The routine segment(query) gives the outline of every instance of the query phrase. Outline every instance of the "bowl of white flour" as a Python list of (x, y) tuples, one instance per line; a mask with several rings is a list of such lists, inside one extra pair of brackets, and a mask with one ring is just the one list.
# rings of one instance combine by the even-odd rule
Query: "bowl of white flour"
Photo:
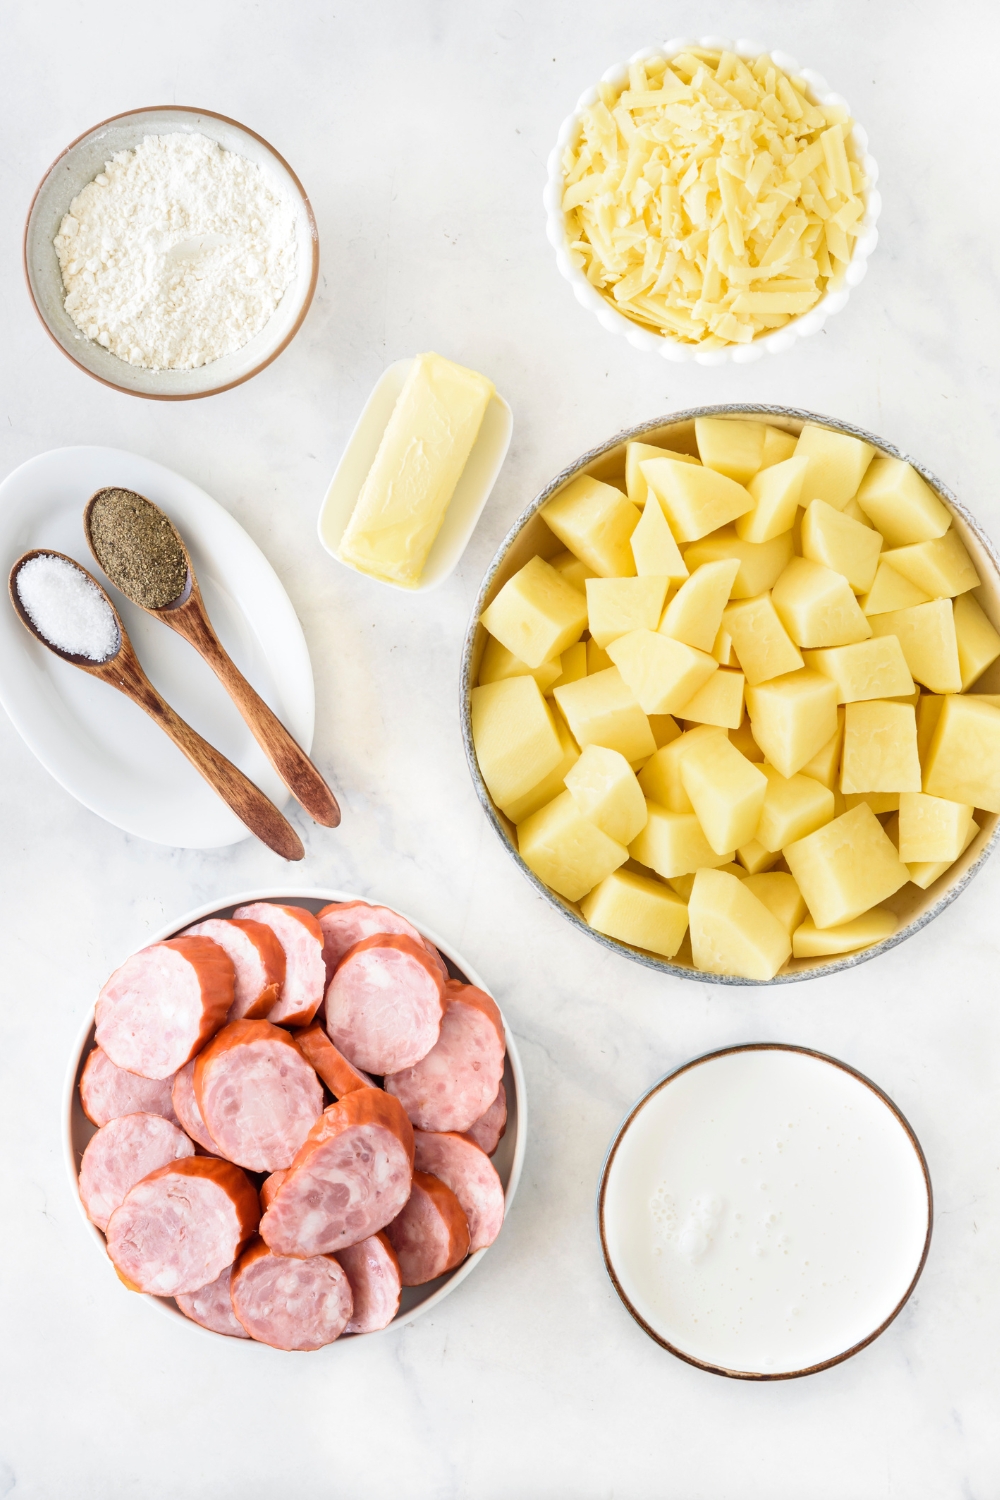
[(48, 170), (32, 202), (24, 234), (24, 266), (30, 294), (45, 328), (67, 356), (94, 378), (127, 393), (154, 399), (188, 399), (217, 393), (249, 379), (277, 357), (299, 330), (312, 298), (318, 274), (318, 237), (311, 207), (297, 176), (268, 143), (241, 124), (209, 111), (176, 106), (136, 110), (103, 122), (73, 142)]

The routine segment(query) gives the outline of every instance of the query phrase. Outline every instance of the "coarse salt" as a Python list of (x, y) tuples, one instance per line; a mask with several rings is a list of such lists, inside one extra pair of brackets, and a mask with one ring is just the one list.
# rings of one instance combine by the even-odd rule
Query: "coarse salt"
[(19, 599), (33, 625), (47, 642), (64, 652), (101, 662), (116, 654), (120, 645), (119, 628), (113, 611), (101, 592), (80, 567), (56, 554), (42, 553), (25, 562), (17, 572), (16, 586)]

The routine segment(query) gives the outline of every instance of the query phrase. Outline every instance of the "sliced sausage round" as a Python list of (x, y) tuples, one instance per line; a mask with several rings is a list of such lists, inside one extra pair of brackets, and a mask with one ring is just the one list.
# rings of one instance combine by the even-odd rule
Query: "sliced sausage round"
[(494, 1001), (479, 988), (450, 981), (446, 987), (446, 1007), (437, 1042), (417, 1064), (384, 1077), (385, 1089), (399, 1098), (415, 1127), (428, 1131), (467, 1131), (495, 1099), (504, 1072), (505, 1043), (502, 1018)]
[(224, 949), (208, 938), (183, 936), (149, 946), (129, 958), (104, 984), (96, 1004), (96, 1040), (117, 1067), (151, 1079), (164, 1080), (178, 1071), (222, 1025), (234, 999), (234, 967)]
[(414, 1150), (412, 1127), (399, 1103), (379, 1089), (357, 1089), (327, 1108), (313, 1126), (261, 1222), (260, 1234), (276, 1253), (304, 1257), (338, 1251), (376, 1233), (398, 1214), (409, 1197)]
[(208, 937), (219, 944), (229, 956), (234, 966), (234, 999), (226, 1020), (266, 1018), (279, 999), (285, 979), (286, 965), (285, 952), (272, 929), (259, 921), (216, 919), (207, 919), (188, 928), (183, 935)]
[(346, 1274), (352, 1290), (353, 1310), (345, 1331), (349, 1333), (369, 1333), (385, 1328), (393, 1319), (398, 1311), (402, 1284), (398, 1259), (384, 1233), (380, 1232), (338, 1252), (337, 1258)]
[(313, 1068), (336, 1100), (358, 1088), (375, 1086), (372, 1078), (366, 1073), (354, 1067), (332, 1044), (322, 1026), (316, 1022), (308, 1027), (293, 1033), (293, 1040), (306, 1060)]
[(493, 1243), (503, 1223), (505, 1206), (503, 1187), (496, 1170), (484, 1152), (465, 1136), (453, 1133), (428, 1133), (417, 1130), (415, 1134), (415, 1166), (419, 1171), (432, 1174), (448, 1186), (458, 1199), (466, 1215), (470, 1236), (470, 1254)]
[(284, 981), (280, 997), (269, 1013), (272, 1023), (297, 1026), (306, 1025), (312, 1020), (323, 998), (327, 972), (323, 959), (323, 934), (316, 917), (305, 908), (262, 901), (239, 907), (234, 913), (234, 920), (249, 920), (263, 924), (273, 932), (284, 952), (286, 963)]
[(158, 1115), (177, 1124), (177, 1119), (172, 1103), (173, 1077), (158, 1080), (148, 1079), (117, 1067), (100, 1046), (95, 1046), (88, 1056), (80, 1080), (79, 1089), (84, 1114), (99, 1127), (118, 1117), (139, 1112)]
[(289, 1166), (323, 1108), (322, 1086), (315, 1072), (296, 1047), (287, 1032), (267, 1021), (240, 1020), (226, 1025), (197, 1057), (194, 1070), (194, 1090), (203, 1121), (224, 1157), (252, 1171), (270, 1172)]
[(201, 1114), (194, 1088), (194, 1071), (197, 1059), (193, 1059), (175, 1074), (172, 1093), (173, 1108), (179, 1122), (188, 1135), (207, 1152), (213, 1155), (224, 1155), (209, 1132)]
[(244, 1253), (234, 1270), (232, 1282), (232, 1302), (235, 1313), (251, 1338), (285, 1351), (313, 1351), (333, 1342), (343, 1333), (353, 1310), (350, 1283), (341, 1265), (331, 1256), (323, 1255), (298, 1259), (274, 1254), (260, 1241)]
[(413, 924), (389, 908), (359, 900), (341, 903), (330, 903), (317, 914), (324, 938), (324, 959), (326, 964), (328, 979), (332, 976), (341, 959), (356, 943), (376, 934), (389, 934), (406, 935), (422, 946), (424, 940)]
[(177, 1305), (186, 1317), (213, 1332), (246, 1340), (250, 1337), (233, 1312), (230, 1287), (233, 1267), (229, 1265), (214, 1282), (194, 1292), (176, 1294), (175, 1299)]
[(356, 944), (341, 961), (326, 993), (326, 1027), (333, 1044), (357, 1067), (379, 1076), (409, 1068), (427, 1054), (437, 1041), (444, 1011), (444, 983), (436, 965), (421, 944), (404, 935), (375, 935)]
[(194, 1155), (194, 1145), (179, 1127), (159, 1115), (141, 1112), (117, 1117), (100, 1128), (87, 1145), (82, 1157), (79, 1175), (80, 1196), (88, 1216), (100, 1229), (105, 1230), (112, 1213), (119, 1207), (130, 1190), (151, 1172), (171, 1162)]
[(281, 1169), (270, 1174), (260, 1186), (259, 1193), (262, 1211), (266, 1211), (275, 1197), (280, 1186), (287, 1174), (287, 1169)]
[(505, 1133), (507, 1121), (507, 1103), (505, 1087), (501, 1081), (496, 1098), (484, 1114), (469, 1127), (465, 1134), (489, 1156), (493, 1155), (499, 1146), (499, 1142)]
[(133, 1187), (111, 1217), (106, 1230), (108, 1253), (120, 1276), (140, 1291), (166, 1297), (197, 1290), (216, 1280), (227, 1266), (233, 1263), (256, 1229), (260, 1213), (258, 1194), (244, 1171), (232, 1164), (211, 1156), (192, 1156), (159, 1168)]
[(398, 1257), (403, 1287), (421, 1285), (444, 1274), (461, 1263), (469, 1252), (470, 1236), (466, 1215), (455, 1193), (435, 1176), (415, 1170), (411, 1194), (400, 1214), (386, 1227), (386, 1233)]

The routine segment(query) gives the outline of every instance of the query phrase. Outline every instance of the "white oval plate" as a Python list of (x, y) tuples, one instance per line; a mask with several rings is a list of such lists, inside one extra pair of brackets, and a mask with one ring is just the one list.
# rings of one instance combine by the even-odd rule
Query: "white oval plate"
[[(101, 486), (120, 486), (135, 490), (163, 508), (188, 545), (213, 626), (237, 665), (308, 753), (314, 729), (314, 685), (306, 641), (288, 596), (266, 558), (232, 516), (199, 487), (164, 466), (134, 454), (110, 448), (83, 446), (53, 450), (24, 463), (0, 485), (0, 562), (5, 580), (18, 556), (31, 548), (52, 547), (74, 557), (106, 583), (87, 546), (81, 521), (85, 502)], [(157, 726), (122, 694), (56, 657), (28, 634), (8, 602), (0, 611), (0, 699), (25, 742), (58, 782), (88, 808), (130, 834), (175, 847), (211, 848), (233, 844), (251, 835)], [(234, 763), (281, 808), (289, 795), (214, 674), (189, 645), (107, 585), (149, 678), (178, 713)]]
[[(78, 1194), (79, 1165), (84, 1149), (96, 1130), (83, 1112), (77, 1087), (86, 1058), (94, 1043), (94, 1008), (90, 1007), (65, 1077), (62, 1109), (64, 1153), (73, 1193), (89, 1234), (101, 1252), (110, 1275), (117, 1275), (106, 1253), (105, 1235), (89, 1220)], [(516, 1043), (504, 1016), (507, 1055), (503, 1080), (508, 1102), (507, 1128), (492, 1159), (505, 1190), (505, 1219), (510, 1210), (523, 1167), (527, 1133), (527, 1105), (524, 1075)], [(174, 921), (148, 939), (148, 943), (159, 942), (210, 916), (228, 917), (237, 906), (260, 900), (299, 901), (315, 911), (331, 901), (367, 900), (377, 905), (379, 898), (332, 890), (298, 889), (277, 892), (270, 888), (246, 892), (205, 904)], [(492, 1247), (486, 1247), (469, 1256), (457, 1269), (427, 1284), (403, 1289), (399, 1313), (382, 1333), (410, 1323), (439, 1304), (470, 1274)], [(141, 1294), (141, 1301), (197, 1334), (237, 1348), (270, 1349), (265, 1344), (228, 1337), (201, 1327), (181, 1313), (173, 1299)], [(445, 940), (401, 911), (467, 981), (491, 995), (486, 983)], [(345, 1335), (330, 1348), (374, 1335)]]

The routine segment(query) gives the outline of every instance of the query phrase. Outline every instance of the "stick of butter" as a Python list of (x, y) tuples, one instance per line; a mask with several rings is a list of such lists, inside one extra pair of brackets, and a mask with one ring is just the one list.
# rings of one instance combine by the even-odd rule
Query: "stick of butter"
[(403, 386), (339, 546), (338, 558), (360, 570), (405, 586), (416, 586), (474, 443), (495, 385), (484, 376), (433, 353), (418, 354)]

